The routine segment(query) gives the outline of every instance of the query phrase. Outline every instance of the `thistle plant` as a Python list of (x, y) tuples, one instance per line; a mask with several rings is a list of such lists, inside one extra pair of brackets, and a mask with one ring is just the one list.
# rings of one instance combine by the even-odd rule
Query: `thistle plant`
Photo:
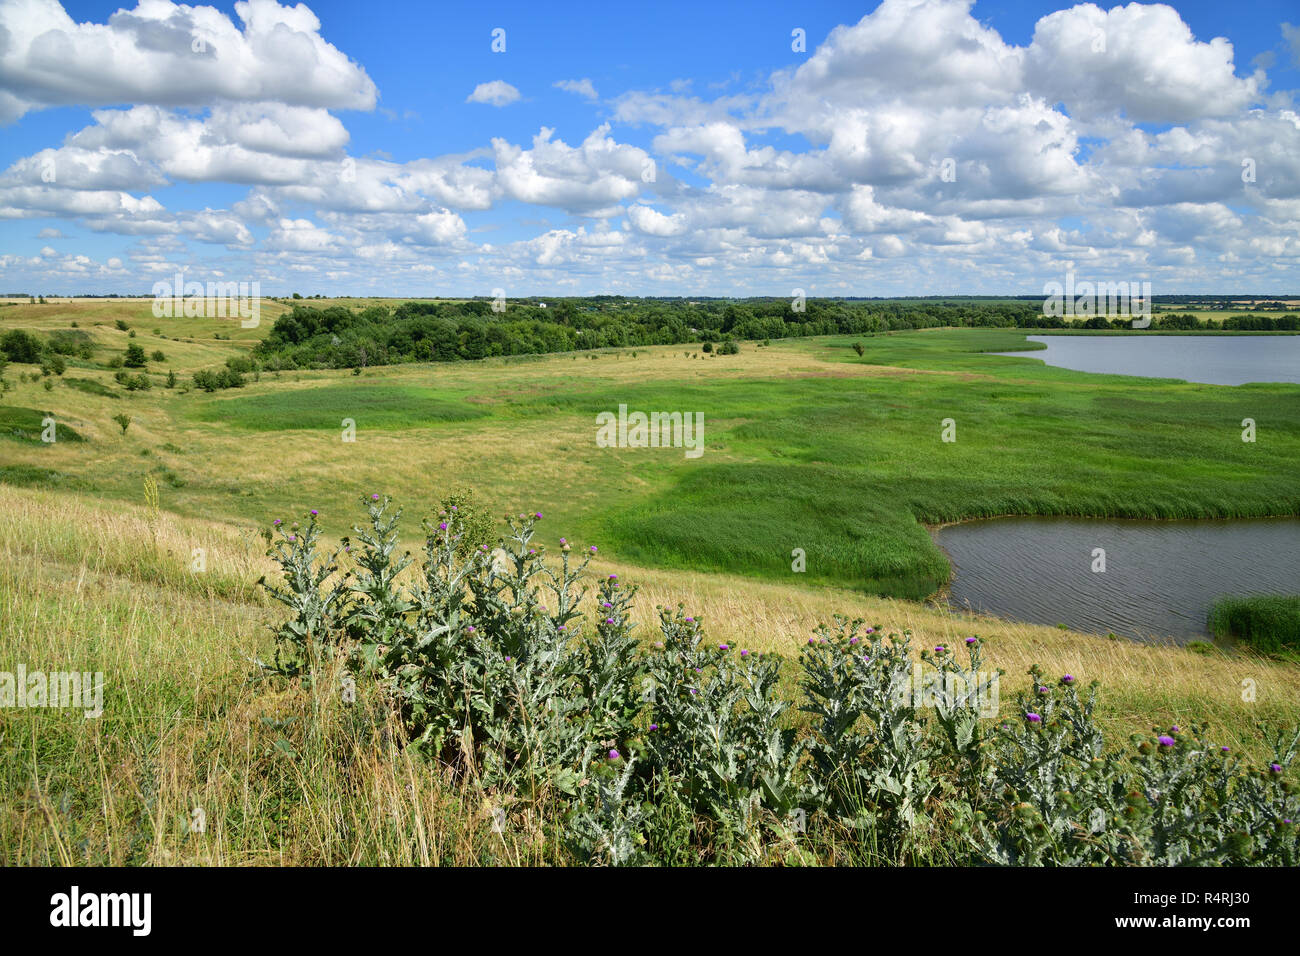
[(278, 519), (266, 536), (281, 579), (264, 587), (287, 608), (265, 676), (301, 681), (317, 695), (343, 673), (373, 682), (372, 692), (397, 719), (406, 745), (482, 791), (494, 806), (556, 809), (561, 843), (579, 859), (601, 864), (808, 862), (816, 848), (882, 863), (930, 862), (1032, 865), (1295, 865), (1300, 859), (1299, 800), (1288, 775), (1300, 744), (1300, 731), (1274, 732), (1272, 761), (1252, 768), (1212, 741), (1203, 727), (1165, 727), (1109, 747), (1095, 721), (1098, 688), (1031, 668), (1029, 689), (1003, 705), (978, 636), (914, 653), (912, 636), (838, 617), (815, 631), (800, 652), (797, 677), (808, 728), (798, 730), (781, 687), (782, 658), (711, 639), (685, 607), (659, 608), (657, 634), (638, 641), (633, 618), (636, 590), (614, 573), (589, 581), (596, 547), (541, 543), (539, 512), (510, 515), (494, 550), (468, 496), (452, 496), (425, 525), (418, 557), (400, 546), (401, 511), (385, 496), (363, 497), (364, 519), (332, 552), (323, 548), (316, 511), (287, 526)]

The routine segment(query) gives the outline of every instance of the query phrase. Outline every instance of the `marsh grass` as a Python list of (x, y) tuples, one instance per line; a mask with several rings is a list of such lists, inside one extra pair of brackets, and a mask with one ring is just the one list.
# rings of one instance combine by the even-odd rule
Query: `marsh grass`
[(1261, 653), (1300, 655), (1300, 595), (1254, 595), (1221, 598), (1212, 605), (1208, 616), (1210, 628), (1217, 638), (1242, 641)]

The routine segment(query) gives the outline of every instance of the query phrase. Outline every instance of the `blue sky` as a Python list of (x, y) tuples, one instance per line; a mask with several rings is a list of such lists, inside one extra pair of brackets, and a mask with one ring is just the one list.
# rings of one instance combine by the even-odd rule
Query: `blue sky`
[[(158, 3), (119, 15), (113, 3), (0, 0), (0, 22), (14, 39), (0, 56), (0, 291), (139, 292), (182, 268), (192, 277), (261, 280), (264, 292), (409, 295), (524, 294), (821, 294), (1035, 293), (1069, 268), (1097, 279), (1150, 278), (1156, 293), (1226, 289), (1300, 293), (1300, 122), (1293, 92), (1300, 84), (1300, 10), (1285, 2), (1099, 8), (1042, 3), (891, 0), (883, 4), (469, 4), (315, 2), (298, 11), (267, 1), (191, 8)], [(505, 53), (491, 50), (493, 29), (505, 29)], [(56, 64), (63, 55), (83, 66), (68, 77)], [(792, 50), (792, 29), (806, 30), (806, 50)], [(196, 58), (190, 36), (211, 42)]]

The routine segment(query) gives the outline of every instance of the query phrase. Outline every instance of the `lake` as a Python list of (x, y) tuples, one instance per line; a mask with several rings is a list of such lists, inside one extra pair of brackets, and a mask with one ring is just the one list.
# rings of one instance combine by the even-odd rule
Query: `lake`
[(1023, 352), (1001, 352), (993, 354), (1042, 359), (1049, 365), (1085, 372), (1182, 379), (1193, 382), (1223, 385), (1238, 385), (1250, 382), (1281, 382), (1300, 383), (1300, 335), (1223, 336), (1219, 335), (1030, 335), (1027, 340), (1047, 344), (1047, 351)]
[[(1215, 598), (1231, 594), (1300, 592), (1300, 518), (1166, 521), (1037, 517), (1014, 517), (965, 522), (938, 529), (933, 536), (955, 565), (949, 600), (954, 606), (1044, 625), (1064, 624), (1073, 629), (1145, 640), (1173, 637), (1180, 642), (1207, 638), (1206, 616)], [(1105, 571), (1092, 571), (1096, 548), (1105, 549)]]

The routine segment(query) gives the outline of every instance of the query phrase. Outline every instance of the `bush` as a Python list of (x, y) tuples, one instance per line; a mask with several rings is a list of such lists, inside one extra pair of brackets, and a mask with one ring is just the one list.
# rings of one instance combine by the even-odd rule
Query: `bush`
[(1219, 598), (1212, 606), (1209, 613), (1209, 625), (1216, 638), (1238, 640), (1266, 653), (1300, 652), (1300, 595), (1256, 595), (1252, 596)]
[(702, 351), (706, 353), (713, 353), (713, 345), (711, 341), (706, 341), (702, 343)]
[(535, 536), (540, 514), (512, 516), (498, 549), (470, 544), (478, 513), (461, 503), (430, 520), (419, 566), (398, 545), (399, 511), (377, 494), (364, 500), (366, 519), (335, 551), (323, 552), (315, 513), (287, 527), (277, 520), (268, 553), (281, 568), (282, 583), (264, 585), (290, 612), (275, 630), (275, 655), (263, 671), (313, 687), (341, 666), (376, 684), (397, 712), (411, 747), (455, 771), (500, 813), (537, 810), (554, 823), (568, 852), (580, 860), (619, 864), (844, 862), (1054, 865), (1294, 865), (1300, 861), (1300, 837), (1293, 822), (1300, 804), (1286, 775), (1300, 745), (1300, 730), (1274, 736), (1271, 765), (1255, 771), (1204, 738), (1202, 728), (1155, 730), (1109, 751), (1094, 720), (1097, 686), (1080, 693), (1071, 674), (1052, 681), (1034, 667), (1031, 688), (994, 719), (998, 673), (985, 670), (981, 640), (967, 638), (963, 661), (943, 646), (923, 651), (914, 665), (910, 637), (840, 619), (810, 637), (798, 663), (801, 708), (812, 727), (800, 730), (781, 691), (782, 657), (708, 642), (700, 622), (678, 609), (659, 609), (658, 638), (651, 646), (632, 637), (634, 590), (610, 574), (598, 583), (592, 620), (578, 611), (593, 547), (577, 558), (563, 537), (553, 562)]
[(162, 363), (166, 361), (165, 353), (160, 350), (154, 350), (150, 357), (153, 362), (158, 363)]
[(738, 354), (740, 350), (738, 344), (735, 340), (729, 339), (721, 343), (717, 354), (727, 355)]
[(210, 392), (220, 389), (244, 387), (245, 381), (242, 375), (230, 368), (216, 370), (201, 370), (194, 373), (192, 377), (194, 386)]
[(130, 368), (142, 368), (146, 366), (147, 360), (144, 350), (140, 345), (131, 342), (126, 348), (123, 358), (123, 366)]
[(0, 341), (0, 350), (9, 361), (17, 363), (35, 364), (40, 361), (42, 350), (42, 345), (39, 339), (33, 334), (21, 329), (13, 329), (4, 334)]

